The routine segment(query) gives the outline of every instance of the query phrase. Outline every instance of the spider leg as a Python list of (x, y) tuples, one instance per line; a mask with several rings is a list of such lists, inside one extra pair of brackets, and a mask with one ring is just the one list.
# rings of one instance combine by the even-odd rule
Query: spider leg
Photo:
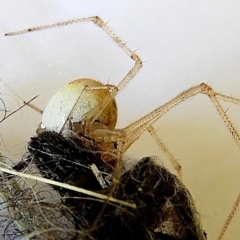
[(228, 228), (235, 215), (235, 214), (238, 209), (240, 202), (240, 194), (239, 194), (232, 208), (230, 213), (225, 221), (223, 226), (217, 239), (218, 240), (224, 239), (223, 238), (223, 237), (226, 232), (226, 231)]
[(83, 19), (81, 20), (86, 21), (92, 21), (98, 26), (102, 28), (119, 46), (123, 49), (126, 54), (132, 58), (135, 62), (134, 66), (133, 66), (127, 74), (120, 82), (116, 87), (111, 85), (105, 85), (105, 89), (109, 90), (109, 95), (104, 98), (103, 102), (99, 104), (94, 108), (92, 110), (85, 114), (82, 121), (85, 125), (85, 128), (89, 129), (91, 125), (98, 117), (110, 102), (114, 99), (118, 92), (124, 88), (131, 79), (135, 76), (142, 66), (142, 62), (140, 58), (135, 52), (128, 48), (126, 44), (102, 19), (96, 16), (95, 17), (91, 17)]
[(183, 92), (173, 99), (167, 103), (154, 110), (140, 119), (122, 129), (126, 133), (126, 137), (123, 149), (124, 153), (140, 135), (150, 126), (169, 111), (180, 103), (191, 97), (192, 97), (200, 93), (208, 96), (212, 102), (219, 114), (228, 129), (234, 138), (240, 149), (240, 136), (238, 132), (231, 121), (221, 105), (218, 100), (218, 96), (220, 96), (219, 99), (236, 103), (240, 103), (240, 99), (234, 98), (220, 94), (214, 91), (208, 84), (202, 83)]
[[(10, 32), (5, 34), (5, 36), (11, 36), (23, 34), (35, 31), (57, 27), (68, 25), (81, 22), (92, 22), (105, 31), (123, 50), (123, 51), (135, 61), (134, 65), (127, 74), (120, 82), (116, 87), (110, 87), (111, 89), (110, 93), (103, 101), (103, 102), (98, 105), (91, 111), (85, 114), (83, 121), (85, 123), (85, 127), (88, 128), (92, 125), (90, 124), (95, 121), (109, 103), (114, 99), (118, 92), (124, 88), (127, 84), (136, 74), (140, 69), (142, 65), (142, 62), (139, 56), (135, 52), (128, 48), (125, 42), (109, 27), (107, 23), (103, 21), (100, 17), (96, 16), (92, 16), (90, 17), (82, 18), (65, 21), (47, 25), (34, 27), (18, 31)], [(107, 89), (109, 89), (109, 85), (106, 85)]]

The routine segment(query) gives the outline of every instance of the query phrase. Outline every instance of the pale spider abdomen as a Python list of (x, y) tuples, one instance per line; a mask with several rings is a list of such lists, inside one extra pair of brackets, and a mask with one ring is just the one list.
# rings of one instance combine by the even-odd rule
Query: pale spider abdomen
[[(102, 103), (106, 96), (109, 95), (109, 91), (105, 89), (101, 89), (91, 90), (86, 88), (100, 88), (104, 86), (103, 84), (98, 81), (92, 79), (86, 78), (82, 78), (71, 82), (61, 88), (58, 92), (53, 95), (45, 109), (43, 113), (42, 119), (41, 128), (48, 131), (63, 132), (68, 130), (72, 126), (69, 126), (68, 121), (71, 121), (72, 124), (81, 122), (83, 116), (99, 104)], [(96, 120), (104, 125), (109, 129), (114, 129), (117, 121), (117, 107), (114, 98), (98, 117)]]

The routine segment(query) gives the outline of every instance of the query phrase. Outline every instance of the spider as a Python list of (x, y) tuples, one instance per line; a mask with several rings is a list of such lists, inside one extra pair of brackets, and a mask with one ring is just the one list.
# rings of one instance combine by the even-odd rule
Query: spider
[[(152, 125), (156, 121), (174, 107), (185, 100), (199, 93), (207, 95), (210, 99), (218, 112), (223, 121), (233, 136), (238, 146), (240, 147), (240, 136), (229, 119), (218, 100), (220, 99), (238, 104), (240, 103), (239, 99), (231, 97), (215, 92), (211, 87), (204, 83), (202, 83), (185, 91), (167, 103), (161, 106), (135, 122), (122, 129), (116, 129), (117, 113), (116, 103), (114, 99), (118, 92), (120, 92), (135, 75), (142, 66), (142, 62), (138, 55), (127, 47), (127, 46), (114, 32), (107, 24), (98, 17), (89, 17), (54, 24), (40, 27), (31, 28), (24, 30), (5, 34), (8, 35), (15, 35), (74, 23), (91, 21), (104, 30), (135, 62), (134, 66), (120, 82), (117, 86), (109, 85), (105, 85), (93, 79), (79, 79), (70, 83), (54, 95), (43, 112), (42, 121), (37, 131), (38, 137), (32, 139), (27, 147), (31, 155), (14, 167), (18, 170), (27, 164), (36, 156), (37, 160), (34, 160), (44, 177), (56, 180), (63, 180), (76, 186), (85, 187), (82, 183), (78, 186), (78, 178), (70, 176), (62, 177), (60, 173), (55, 173), (51, 170), (54, 166), (50, 165), (48, 171), (46, 171), (46, 163), (42, 161), (43, 157), (39, 156), (41, 147), (45, 147), (42, 152), (52, 153), (56, 154), (58, 149), (51, 150), (50, 146), (49, 139), (53, 139), (62, 146), (69, 144), (69, 150), (74, 148), (73, 152), (80, 147), (80, 150), (91, 155), (90, 159), (97, 159), (86, 164), (91, 166), (90, 171), (92, 179), (90, 182), (95, 182), (91, 187), (87, 180), (82, 180), (86, 185), (88, 189), (102, 191), (106, 189), (109, 197), (122, 195), (121, 188), (125, 189), (125, 184), (127, 185), (129, 180), (123, 180), (131, 173), (133, 176), (136, 171), (143, 168), (145, 172), (146, 176), (152, 176), (152, 171), (148, 174), (147, 169), (157, 168), (151, 159), (147, 158), (140, 161), (138, 165), (132, 169), (123, 171), (125, 167), (123, 160), (123, 155), (126, 151), (139, 137), (144, 131), (148, 131), (156, 142), (162, 149), (166, 153), (177, 172), (180, 180), (174, 180), (174, 185), (178, 185), (185, 189), (177, 194), (185, 193), (184, 199), (190, 198), (189, 194), (180, 181), (182, 177), (181, 167), (166, 147), (158, 137)], [(222, 238), (236, 211), (239, 201), (239, 196), (233, 209), (225, 223), (218, 239)], [(176, 235), (176, 229), (169, 239), (186, 239), (182, 236), (188, 236), (186, 232)], [(197, 239), (205, 239), (205, 234), (199, 226)], [(65, 196), (65, 192), (60, 188), (56, 187), (60, 194)], [(68, 206), (75, 206), (76, 202), (67, 201)], [(176, 211), (168, 216), (172, 219), (176, 215)], [(113, 175), (110, 180), (102, 174)], [(166, 233), (161, 226), (160, 231), (162, 234)], [(105, 203), (106, 211), (110, 211), (106, 206), (108, 199)], [(168, 178), (172, 178), (171, 174), (167, 174)], [(70, 139), (68, 143), (64, 138)], [(60, 165), (59, 171), (64, 166)], [(105, 215), (98, 213), (100, 217)], [(159, 165), (157, 172), (161, 169)], [(157, 226), (153, 231), (157, 231)], [(90, 153), (88, 149), (92, 149)], [(144, 166), (147, 166), (146, 171)], [(66, 193), (71, 196), (71, 193)]]

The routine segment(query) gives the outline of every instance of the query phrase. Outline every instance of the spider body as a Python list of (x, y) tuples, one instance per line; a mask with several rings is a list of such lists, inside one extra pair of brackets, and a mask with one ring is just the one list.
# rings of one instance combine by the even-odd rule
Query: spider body
[[(82, 239), (150, 239), (162, 240), (169, 239), (173, 240), (177, 239), (206, 240), (206, 235), (201, 226), (191, 195), (181, 181), (182, 174), (181, 167), (156, 134), (152, 125), (174, 107), (187, 99), (199, 94), (207, 95), (239, 147), (240, 147), (240, 137), (238, 132), (220, 103), (219, 100), (240, 104), (240, 100), (214, 91), (209, 85), (202, 83), (187, 89), (165, 104), (152, 111), (138, 120), (121, 129), (116, 129), (117, 113), (115, 98), (118, 92), (122, 90), (141, 68), (142, 62), (138, 55), (127, 47), (126, 43), (121, 40), (107, 24), (98, 17), (94, 16), (24, 30), (5, 34), (9, 36), (26, 33), (48, 28), (81, 22), (92, 22), (103, 29), (123, 50), (136, 63), (116, 87), (108, 84), (104, 85), (92, 79), (82, 79), (71, 82), (54, 95), (43, 113), (42, 122), (37, 131), (38, 135), (29, 141), (27, 158), (14, 167), (19, 172), (32, 161), (41, 174), (46, 178), (59, 181), (105, 194), (108, 198), (103, 202), (94, 197), (88, 198), (83, 194), (57, 186), (53, 188), (60, 194), (62, 202), (66, 207), (61, 211), (75, 226), (72, 232), (76, 236)], [(144, 158), (127, 171), (124, 167), (123, 155), (127, 150), (144, 131), (148, 131), (155, 141), (170, 160), (178, 174), (179, 179), (154, 161), (153, 158)], [(235, 213), (240, 201), (239, 195), (217, 239), (222, 239)], [(127, 202), (133, 202), (136, 207), (132, 209), (121, 205), (114, 205), (108, 201), (111, 196)]]

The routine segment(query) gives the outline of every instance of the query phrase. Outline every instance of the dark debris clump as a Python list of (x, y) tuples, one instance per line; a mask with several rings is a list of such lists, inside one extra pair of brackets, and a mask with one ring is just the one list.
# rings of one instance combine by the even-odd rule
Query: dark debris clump
[[(63, 217), (64, 216), (71, 225), (73, 231), (63, 239), (108, 240), (136, 240), (206, 240), (206, 233), (202, 230), (198, 215), (191, 196), (187, 189), (176, 176), (172, 174), (164, 167), (156, 164), (154, 158), (147, 157), (140, 160), (138, 164), (128, 171), (123, 172), (118, 185), (112, 195), (115, 198), (128, 202), (135, 203), (136, 209), (110, 202), (105, 202), (96, 198), (59, 187), (53, 186), (53, 189), (59, 193), (63, 208), (57, 208)], [(27, 167), (30, 163), (34, 164), (43, 177), (69, 184), (108, 195), (111, 188), (111, 182), (109, 177), (113, 171), (112, 167), (101, 159), (101, 154), (82, 145), (77, 144), (71, 140), (65, 138), (59, 134), (51, 132), (43, 132), (37, 137), (32, 138), (28, 146), (28, 152), (27, 157), (14, 167), (16, 170), (21, 171)], [(105, 189), (94, 174), (91, 167), (93, 163), (101, 173), (103, 180), (107, 182)], [(64, 233), (64, 228), (59, 227), (57, 230)], [(48, 226), (50, 233), (52, 227)], [(52, 225), (57, 226), (56, 221)], [(60, 234), (56, 239), (60, 239)]]

